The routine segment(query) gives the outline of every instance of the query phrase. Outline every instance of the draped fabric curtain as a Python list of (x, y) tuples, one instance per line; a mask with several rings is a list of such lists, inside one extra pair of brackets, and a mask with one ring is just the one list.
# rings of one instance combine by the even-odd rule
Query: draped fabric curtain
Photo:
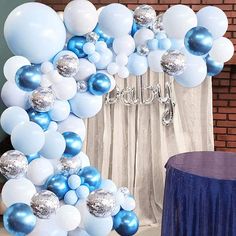
[[(174, 122), (168, 127), (162, 125), (161, 118), (165, 108), (156, 101), (150, 105), (125, 106), (121, 103), (110, 105), (105, 104), (101, 112), (95, 117), (86, 121), (87, 133), (84, 150), (90, 158), (91, 164), (98, 167), (101, 171), (103, 177), (112, 179), (119, 187), (126, 186), (130, 189), (136, 200), (137, 205), (136, 210), (141, 222), (141, 226), (153, 226), (160, 227), (165, 173), (164, 166), (170, 156), (180, 153), (189, 151), (214, 150), (213, 131), (212, 102), (212, 91), (211, 78), (207, 78), (203, 84), (197, 88), (189, 89), (184, 88), (173, 82), (172, 91), (174, 100), (176, 104), (174, 112)], [(162, 90), (164, 87), (164, 82), (170, 78), (164, 78), (164, 74), (158, 74), (149, 72), (143, 78), (144, 84), (151, 84), (160, 83)], [(117, 78), (117, 83), (120, 88), (136, 85), (136, 77), (131, 77), (126, 80)]]

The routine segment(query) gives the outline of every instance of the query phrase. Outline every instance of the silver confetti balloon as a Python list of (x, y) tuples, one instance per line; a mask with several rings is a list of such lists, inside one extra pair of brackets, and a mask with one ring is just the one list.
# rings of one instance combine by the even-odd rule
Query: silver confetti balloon
[(128, 188), (126, 187), (120, 187), (117, 192), (119, 192), (123, 194), (125, 196), (123, 197), (128, 197), (130, 194), (130, 192)]
[(169, 50), (165, 53), (164, 53), (161, 59), (161, 66), (164, 72), (171, 76), (176, 76), (182, 74), (184, 71), (186, 66), (186, 62), (185, 55), (181, 52), (177, 50)]
[(79, 59), (76, 57), (72, 55), (63, 55), (57, 60), (56, 64), (56, 68), (59, 74), (63, 76), (64, 77), (72, 77), (77, 74), (77, 73), (79, 69)]
[(149, 54), (149, 50), (147, 46), (145, 45), (139, 45), (137, 48), (137, 53), (142, 56), (147, 56)]
[(82, 93), (86, 92), (88, 88), (87, 87), (87, 82), (85, 81), (78, 81), (77, 84), (77, 91), (81, 93)]
[(57, 172), (61, 173), (65, 175), (69, 175), (77, 173), (80, 169), (81, 167), (81, 163), (80, 159), (76, 156), (72, 158), (62, 158), (58, 161), (57, 168)]
[(115, 210), (116, 206), (116, 202), (115, 198), (113, 194), (107, 191), (100, 189), (98, 190), (96, 190), (91, 193), (90, 194), (87, 199), (87, 205), (89, 212), (93, 215), (97, 217), (106, 217), (111, 216), (112, 212)]
[(134, 12), (134, 19), (137, 24), (144, 27), (148, 27), (151, 26), (156, 19), (156, 13), (154, 9), (151, 6), (147, 5), (141, 5), (136, 8)]
[(30, 204), (34, 214), (35, 215), (39, 218), (42, 219), (49, 219), (52, 214), (55, 214), (60, 205), (58, 197), (52, 192), (47, 190), (40, 191), (42, 192), (37, 193), (32, 197), (31, 202)]
[(94, 32), (89, 32), (91, 33), (86, 34), (86, 40), (87, 42), (96, 43), (98, 41), (99, 37), (99, 35), (98, 34)]
[(51, 88), (47, 88), (39, 87), (30, 95), (29, 100), (30, 104), (34, 110), (38, 111), (39, 112), (47, 112), (53, 108), (55, 101), (55, 96)]
[(24, 176), (27, 171), (28, 167), (28, 162), (26, 156), (22, 153), (16, 150), (10, 150), (6, 152), (0, 157), (0, 173), (8, 179), (17, 178)]
[(152, 30), (155, 34), (159, 32), (164, 30), (163, 23), (163, 15), (165, 14), (159, 14), (156, 18), (151, 27)]

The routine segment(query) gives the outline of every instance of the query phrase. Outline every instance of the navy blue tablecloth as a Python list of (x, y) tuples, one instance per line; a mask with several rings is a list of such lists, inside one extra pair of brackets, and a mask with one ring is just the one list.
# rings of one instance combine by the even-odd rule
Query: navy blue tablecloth
[(166, 177), (163, 212), (162, 227), (162, 236), (236, 236), (236, 153), (212, 152), (195, 152), (191, 153), (186, 153), (177, 155), (171, 158), (166, 165)]

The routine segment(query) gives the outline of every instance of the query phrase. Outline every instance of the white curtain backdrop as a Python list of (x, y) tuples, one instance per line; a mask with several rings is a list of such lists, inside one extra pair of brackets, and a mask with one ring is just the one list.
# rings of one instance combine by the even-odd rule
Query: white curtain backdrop
[[(119, 187), (126, 186), (130, 189), (136, 200), (137, 204), (136, 212), (140, 219), (142, 226), (152, 226), (160, 227), (165, 176), (165, 172), (164, 165), (171, 156), (175, 154), (189, 151), (210, 150), (214, 150), (213, 131), (212, 104), (212, 92), (211, 79), (207, 78), (203, 84), (197, 88), (189, 89), (184, 88), (175, 83), (172, 90), (174, 99), (176, 103), (173, 124), (168, 127), (162, 126), (161, 117), (165, 108), (156, 101), (151, 105), (125, 106), (121, 103), (113, 105), (104, 105), (103, 109), (96, 117), (86, 121), (87, 131), (87, 135), (84, 147), (85, 151), (90, 158), (92, 164), (100, 169), (104, 178), (111, 178)], [(164, 78), (163, 74), (155, 74), (150, 72), (144, 78), (145, 84), (153, 84), (159, 82), (164, 87)], [(120, 88), (130, 85), (135, 86), (135, 78), (130, 77), (126, 80), (121, 79), (117, 79), (117, 83)]]

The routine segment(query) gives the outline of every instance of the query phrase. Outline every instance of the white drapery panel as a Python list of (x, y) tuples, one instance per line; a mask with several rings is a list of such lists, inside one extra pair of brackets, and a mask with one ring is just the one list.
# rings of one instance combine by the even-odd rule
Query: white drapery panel
[[(161, 117), (165, 108), (156, 101), (151, 105), (124, 106), (120, 103), (113, 105), (104, 105), (103, 109), (96, 117), (86, 121), (87, 131), (87, 136), (84, 146), (84, 150), (90, 158), (92, 164), (100, 169), (104, 178), (111, 178), (119, 187), (126, 186), (130, 189), (136, 200), (137, 206), (136, 211), (141, 221), (141, 225), (146, 226), (160, 226), (165, 173), (164, 166), (170, 156), (178, 153), (190, 151), (209, 150), (214, 150), (213, 129), (212, 104), (212, 92), (211, 79), (207, 78), (203, 84), (197, 88), (189, 89), (184, 88), (174, 83), (172, 89), (173, 96), (176, 103), (174, 117), (174, 123), (168, 127), (162, 126)], [(162, 88), (164, 87), (164, 75), (150, 72), (144, 78), (145, 84), (153, 84), (159, 82)], [(126, 80), (117, 78), (117, 83), (120, 88), (136, 85), (135, 77), (131, 77)]]

